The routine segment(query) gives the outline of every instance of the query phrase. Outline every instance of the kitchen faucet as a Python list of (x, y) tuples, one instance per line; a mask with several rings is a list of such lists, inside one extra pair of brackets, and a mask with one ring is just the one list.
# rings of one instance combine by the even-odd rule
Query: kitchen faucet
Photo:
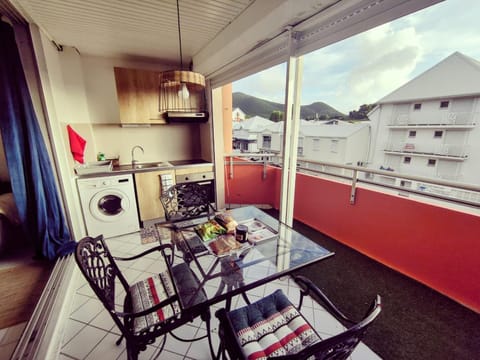
[(135, 160), (134, 153), (135, 149), (138, 148), (142, 151), (143, 154), (144, 152), (144, 150), (142, 146), (137, 145), (133, 147), (131, 151), (132, 165), (133, 166), (135, 166), (138, 162), (139, 161)]

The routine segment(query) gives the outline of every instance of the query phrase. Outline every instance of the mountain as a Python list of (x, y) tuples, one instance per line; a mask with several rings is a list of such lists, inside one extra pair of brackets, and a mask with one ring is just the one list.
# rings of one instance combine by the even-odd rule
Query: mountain
[[(255, 97), (239, 92), (235, 92), (232, 94), (233, 108), (237, 107), (246, 113), (247, 116), (251, 117), (257, 115), (269, 119), (273, 111), (279, 111), (283, 112), (284, 108), (284, 104), (280, 103), (277, 103)], [(322, 102), (315, 102), (309, 105), (301, 105), (300, 116), (303, 119), (314, 119), (316, 113), (319, 118), (328, 115), (329, 118), (336, 117), (341, 117), (346, 118), (347, 116), (328, 105)]]

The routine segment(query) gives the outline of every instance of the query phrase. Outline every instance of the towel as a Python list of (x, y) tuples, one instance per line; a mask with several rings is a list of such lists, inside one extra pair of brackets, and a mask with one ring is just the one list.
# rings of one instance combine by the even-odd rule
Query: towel
[(70, 125), (67, 125), (68, 136), (69, 136), (70, 147), (74, 160), (75, 160), (82, 164), (84, 163), (84, 152), (86, 144), (86, 140), (79, 135)]

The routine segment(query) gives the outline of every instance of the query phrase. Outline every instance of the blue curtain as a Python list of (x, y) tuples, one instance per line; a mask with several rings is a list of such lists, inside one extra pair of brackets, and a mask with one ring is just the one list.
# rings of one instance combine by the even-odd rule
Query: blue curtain
[(16, 43), (13, 28), (0, 20), (0, 125), (11, 182), (12, 188), (25, 234), (34, 245), (37, 255), (53, 260), (57, 257), (73, 251), (76, 243), (72, 240), (66, 225), (50, 162), (46, 148), (33, 107), (22, 65)]

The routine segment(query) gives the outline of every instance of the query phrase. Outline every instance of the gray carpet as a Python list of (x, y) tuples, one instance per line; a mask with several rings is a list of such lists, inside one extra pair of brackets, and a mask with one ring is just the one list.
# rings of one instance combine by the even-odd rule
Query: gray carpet
[[(328, 249), (335, 252), (335, 256), (320, 263), (303, 269), (298, 273), (306, 276), (322, 289), (339, 308), (354, 319), (360, 319), (377, 293), (382, 296), (383, 310), (378, 319), (367, 332), (364, 342), (384, 359), (448, 359), (465, 360), (480, 359), (480, 315), (470, 310), (429, 288), (371, 259), (299, 222), (294, 222), (295, 229)], [(278, 212), (274, 210), (266, 210), (270, 215), (278, 217)]]

